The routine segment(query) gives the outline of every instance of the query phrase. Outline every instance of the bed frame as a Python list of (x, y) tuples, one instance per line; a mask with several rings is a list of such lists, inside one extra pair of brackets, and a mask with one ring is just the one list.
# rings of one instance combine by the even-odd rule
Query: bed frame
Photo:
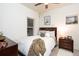
[(56, 43), (56, 47), (57, 45), (57, 27), (40, 27), (39, 30), (51, 31), (55, 31)]

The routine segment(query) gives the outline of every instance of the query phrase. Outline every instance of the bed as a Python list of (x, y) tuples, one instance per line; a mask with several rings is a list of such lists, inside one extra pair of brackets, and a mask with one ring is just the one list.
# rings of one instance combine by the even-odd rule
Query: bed
[[(27, 56), (28, 54), (29, 49), (34, 39), (36, 39), (36, 38), (41, 38), (42, 40), (44, 40), (45, 44), (46, 51), (45, 51), (44, 56), (49, 56), (50, 55), (51, 51), (57, 45), (57, 28), (56, 27), (44, 27), (44, 28), (43, 27), (39, 28), (39, 31), (44, 31), (44, 32), (51, 32), (52, 35), (54, 35), (55, 37), (52, 36), (51, 37), (47, 34), (47, 36), (43, 37), (39, 35), (36, 35), (36, 36), (30, 36), (30, 37), (26, 37), (26, 38), (20, 40), (18, 44), (19, 45), (18, 47), (20, 52), (22, 53), (22, 54)], [(54, 32), (52, 33), (52, 32)], [(54, 34), (53, 34), (54, 33)]]

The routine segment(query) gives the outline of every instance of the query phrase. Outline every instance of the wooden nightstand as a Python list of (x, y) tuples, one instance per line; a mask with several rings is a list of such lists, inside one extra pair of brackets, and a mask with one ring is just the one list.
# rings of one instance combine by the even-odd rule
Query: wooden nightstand
[(18, 56), (18, 44), (11, 40), (7, 38), (4, 40), (6, 41), (8, 45), (4, 48), (0, 48), (0, 56)]
[(73, 52), (73, 40), (72, 39), (64, 38), (60, 37), (62, 38), (59, 38), (59, 48), (61, 48), (69, 50)]

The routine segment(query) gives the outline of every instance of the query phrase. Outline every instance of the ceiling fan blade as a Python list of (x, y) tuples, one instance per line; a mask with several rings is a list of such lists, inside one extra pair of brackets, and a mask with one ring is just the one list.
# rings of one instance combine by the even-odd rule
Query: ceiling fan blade
[(54, 4), (61, 4), (59, 3), (51, 3)]
[(44, 4), (42, 3), (38, 3), (34, 5), (37, 6), (41, 4)]

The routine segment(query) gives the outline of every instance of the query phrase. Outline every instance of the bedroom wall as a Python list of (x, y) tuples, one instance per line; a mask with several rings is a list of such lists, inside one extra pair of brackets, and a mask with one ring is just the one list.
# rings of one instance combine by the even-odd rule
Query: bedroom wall
[(2, 11), (3, 6), (2, 8), (0, 3), (0, 32), (2, 32), (2, 14), (3, 16)]
[[(11, 39), (12, 40), (18, 42), (19, 39), (25, 39), (23, 38), (27, 37), (27, 17), (30, 17), (34, 19), (34, 26), (35, 24), (34, 29), (34, 35), (36, 35), (38, 31), (38, 25), (37, 27), (39, 17), (38, 16), (37, 12), (34, 11), (26, 7), (21, 4), (13, 3), (5, 3), (3, 4), (4, 3), (0, 4), (0, 8), (1, 7), (3, 8), (0, 10), (2, 13), (3, 14), (2, 17), (2, 30), (4, 34), (5, 35)], [(0, 19), (1, 21), (1, 17)], [(1, 10), (2, 10), (3, 11), (1, 11)], [(1, 13), (0, 14), (1, 16)]]
[[(63, 28), (64, 34), (64, 36), (69, 35), (71, 35), (73, 37), (74, 43), (74, 48), (79, 50), (79, 4), (72, 4), (70, 5), (69, 5), (59, 8), (52, 10), (49, 11), (45, 13), (40, 16), (40, 27), (57, 27), (58, 31), (58, 39), (61, 35), (60, 32)], [(69, 25), (65, 24), (66, 20), (66, 16), (74, 16), (72, 15), (77, 15), (78, 17), (78, 24), (73, 24)], [(44, 25), (44, 16), (48, 16), (47, 15), (51, 16), (51, 25), (47, 26)]]

